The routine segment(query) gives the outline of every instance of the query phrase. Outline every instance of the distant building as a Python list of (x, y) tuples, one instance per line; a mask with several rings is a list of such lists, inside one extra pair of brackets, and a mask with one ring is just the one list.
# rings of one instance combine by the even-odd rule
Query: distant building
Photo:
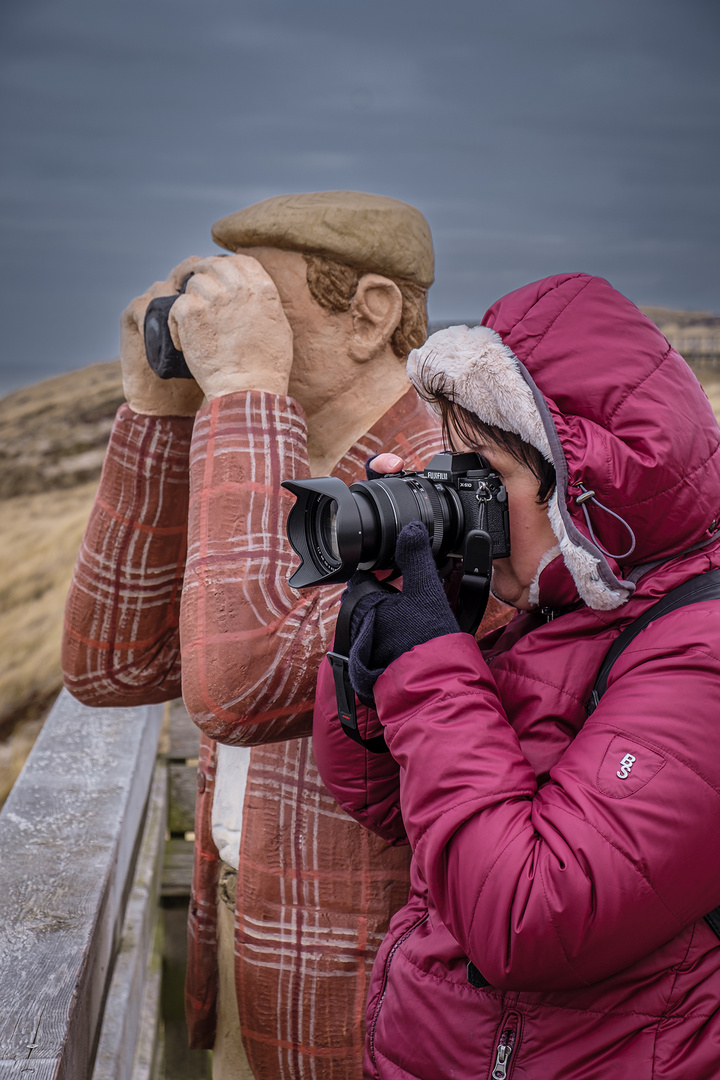
[(643, 311), (653, 321), (672, 344), (696, 371), (699, 378), (702, 369), (720, 373), (720, 317), (702, 312), (688, 312), (652, 307), (643, 307)]

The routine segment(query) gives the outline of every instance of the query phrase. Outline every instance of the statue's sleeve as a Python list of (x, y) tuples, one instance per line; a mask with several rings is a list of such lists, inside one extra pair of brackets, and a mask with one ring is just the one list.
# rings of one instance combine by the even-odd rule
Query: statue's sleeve
[(219, 397), (199, 411), (193, 436), (187, 566), (182, 601), (181, 633), (183, 662), (183, 695), (190, 715), (206, 734), (219, 742), (250, 745), (310, 735), (317, 671), (323, 655), (331, 647), (342, 584), (299, 591), (289, 587), (286, 580), (298, 563), (286, 537), (285, 524), (295, 498), (279, 485), (284, 479), (309, 477), (304, 413), (293, 399), (257, 390)]
[(62, 654), (64, 681), (71, 693), (90, 706), (124, 706), (164, 701), (180, 696), (179, 611), (187, 543), (187, 520), (189, 489), (189, 456), (193, 418), (140, 416), (124, 404), (118, 412), (112, 430), (98, 490), (80, 550), (66, 604)]

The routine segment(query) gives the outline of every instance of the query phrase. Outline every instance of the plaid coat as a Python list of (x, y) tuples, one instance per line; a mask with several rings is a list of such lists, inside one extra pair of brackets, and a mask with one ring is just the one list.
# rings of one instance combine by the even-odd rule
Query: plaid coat
[[(408, 848), (390, 846), (360, 827), (341, 811), (319, 780), (310, 738), (317, 668), (332, 641), (340, 586), (294, 592), (285, 581), (295, 563), (283, 526), (293, 498), (279, 485), (283, 478), (308, 476), (305, 417), (295, 401), (263, 392), (248, 392), (217, 399), (192, 419), (139, 416), (123, 405), (116, 419), (100, 484), (67, 602), (63, 657), (66, 686), (86, 704), (123, 705), (177, 698), (181, 686), (188, 709), (202, 730), (196, 815), (196, 850), (189, 928), (187, 1008), (192, 1045), (212, 1047), (215, 1033), (217, 852), (211, 836), (211, 814), (217, 741), (253, 746), (243, 816), (235, 930), (236, 977), (240, 1018), (249, 1060), (258, 1080), (271, 1077), (352, 1080), (361, 1076), (364, 1001), (372, 962), (391, 915), (408, 897)], [(417, 468), (440, 446), (438, 422), (411, 390), (341, 460), (333, 473), (348, 483), (364, 476), (364, 460), (381, 451), (393, 451)]]
[[(215, 758), (211, 740), (253, 746), (243, 812), (235, 930), (238, 1007), (248, 1057), (255, 1076), (352, 1078), (361, 1076), (364, 1004), (371, 965), (391, 915), (407, 897), (409, 855), (406, 847), (393, 847), (355, 827), (325, 790), (316, 769), (310, 740), (317, 668), (324, 653), (331, 647), (341, 585), (295, 592), (286, 583), (296, 561), (285, 535), (285, 518), (294, 500), (279, 484), (286, 477), (308, 477), (305, 421), (294, 400), (256, 393), (218, 399), (198, 414), (192, 445), (188, 555), (182, 602), (183, 692), (188, 709), (203, 731), (197, 814), (195, 880), (189, 927), (188, 1006), (195, 1044), (210, 1046), (214, 1035), (215, 974), (209, 947), (214, 940), (217, 855), (210, 830)], [(365, 459), (387, 448), (421, 465), (439, 445), (438, 424), (411, 390), (344, 457), (333, 472), (347, 483), (363, 477)]]

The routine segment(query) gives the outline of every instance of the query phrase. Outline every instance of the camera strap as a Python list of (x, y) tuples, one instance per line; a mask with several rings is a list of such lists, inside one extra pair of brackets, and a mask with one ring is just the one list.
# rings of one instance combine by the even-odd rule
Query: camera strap
[(484, 529), (474, 529), (467, 534), (462, 563), (463, 571), (459, 589), (456, 613), (458, 624), (461, 631), (474, 635), (478, 629), (488, 603), (492, 565), (492, 542), (489, 534)]
[(332, 669), (335, 687), (338, 715), (345, 734), (351, 739), (372, 753), (386, 753), (387, 748), (383, 734), (366, 740), (361, 736), (358, 728), (354, 689), (351, 684), (349, 674), (349, 655), (351, 643), (351, 633), (352, 617), (358, 603), (368, 595), (379, 592), (390, 594), (399, 592), (394, 587), (373, 577), (364, 581), (343, 596), (337, 621), (333, 651), (327, 653), (327, 657)]

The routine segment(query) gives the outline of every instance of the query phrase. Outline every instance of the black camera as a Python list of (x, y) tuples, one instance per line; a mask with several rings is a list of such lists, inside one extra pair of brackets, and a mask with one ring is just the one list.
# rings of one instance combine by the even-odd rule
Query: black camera
[(284, 481), (282, 485), (297, 497), (287, 521), (288, 540), (302, 562), (289, 579), (289, 584), (296, 588), (347, 581), (357, 569), (380, 570), (392, 568), (397, 537), (404, 525), (419, 519), (428, 528), (434, 560), (441, 568), (453, 557), (462, 559), (464, 589), (485, 594), (470, 605), (474, 615), (484, 610), (493, 559), (509, 557), (510, 545), (507, 492), (496, 472), (476, 453), (438, 453), (422, 471), (403, 472), (352, 484), (349, 488), (336, 477)]
[[(493, 559), (510, 556), (510, 540), (507, 492), (498, 474), (476, 453), (453, 454), (446, 452), (435, 455), (424, 470), (391, 474), (347, 486), (336, 477), (284, 481), (282, 485), (297, 497), (286, 522), (289, 542), (302, 561), (288, 581), (295, 589), (349, 580), (356, 570), (395, 570), (394, 555), (398, 535), (405, 525), (419, 520), (427, 527), (433, 555), (441, 573), (462, 561), (462, 575), (457, 593), (455, 613), (460, 630), (475, 634), (487, 606)], [(374, 754), (387, 750), (383, 736), (364, 739), (358, 729), (354, 692), (349, 675), (352, 612), (363, 591), (394, 591), (391, 585), (370, 579), (345, 596), (339, 613), (333, 650), (327, 654), (333, 672), (339, 720), (346, 734)]]
[(144, 323), (144, 337), (146, 354), (149, 365), (156, 375), (162, 379), (178, 378), (193, 379), (182, 352), (175, 347), (169, 329), (168, 318), (171, 307), (184, 292), (192, 273), (184, 278), (178, 293), (170, 296), (154, 298), (147, 307)]

